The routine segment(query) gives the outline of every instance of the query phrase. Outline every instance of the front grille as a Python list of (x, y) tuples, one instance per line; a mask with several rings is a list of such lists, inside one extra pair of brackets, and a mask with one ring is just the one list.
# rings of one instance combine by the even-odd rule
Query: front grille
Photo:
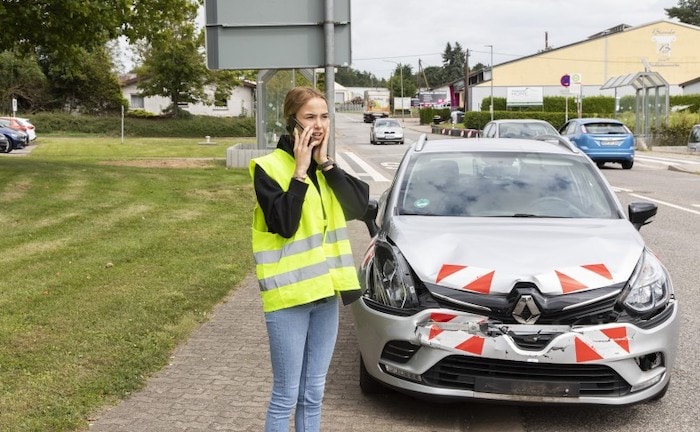
[(385, 345), (380, 358), (390, 361), (403, 364), (408, 362), (418, 350), (420, 346), (412, 344), (410, 342), (398, 340), (390, 341)]
[[(486, 295), (467, 291), (463, 291), (432, 284), (425, 284), (429, 289), (441, 307), (488, 316), (488, 318), (506, 324), (513, 324), (517, 323), (513, 316), (513, 312), (516, 304), (522, 295), (529, 295), (533, 297), (541, 314), (536, 324), (563, 325), (591, 325), (614, 322), (619, 314), (616, 310), (617, 296), (624, 286), (622, 283), (596, 289), (563, 295), (546, 295), (541, 293), (534, 284), (519, 283), (514, 286), (512, 291), (506, 295)], [(479, 307), (470, 307), (474, 305)]]
[(422, 375), (423, 379), (427, 385), (438, 387), (463, 390), (475, 390), (475, 383), (477, 379), (499, 379), (517, 382), (570, 383), (577, 384), (579, 389), (579, 396), (619, 397), (629, 393), (630, 385), (626, 382), (612, 369), (604, 365), (584, 364), (554, 364), (521, 362), (475, 357), (451, 355), (443, 359)]

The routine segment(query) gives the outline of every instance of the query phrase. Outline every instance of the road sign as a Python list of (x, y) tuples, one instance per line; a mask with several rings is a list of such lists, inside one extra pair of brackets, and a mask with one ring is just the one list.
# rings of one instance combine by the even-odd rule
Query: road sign
[(566, 74), (562, 76), (560, 80), (561, 85), (565, 87), (569, 87), (570, 83), (571, 83), (571, 79), (570, 75)]
[(571, 76), (571, 83), (576, 84), (581, 84), (582, 82), (582, 77), (581, 73), (572, 73)]
[(326, 59), (326, 36), (324, 31), (325, 13), (324, 0), (236, 0), (205, 0), (207, 66), (211, 69), (281, 69), (312, 68), (330, 66), (348, 66), (351, 62), (350, 19), (350, 0), (333, 0), (333, 11), (334, 59)]

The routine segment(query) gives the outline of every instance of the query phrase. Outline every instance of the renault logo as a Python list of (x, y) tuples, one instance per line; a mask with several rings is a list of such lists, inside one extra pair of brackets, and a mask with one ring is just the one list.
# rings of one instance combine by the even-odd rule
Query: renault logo
[(533, 324), (537, 321), (541, 314), (541, 312), (538, 308), (536, 303), (531, 295), (524, 295), (520, 297), (514, 309), (512, 315), (517, 322), (523, 324)]

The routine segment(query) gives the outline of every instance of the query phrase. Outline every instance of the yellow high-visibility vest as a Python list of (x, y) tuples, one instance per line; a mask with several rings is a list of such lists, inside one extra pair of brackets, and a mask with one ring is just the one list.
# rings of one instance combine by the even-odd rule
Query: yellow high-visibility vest
[[(252, 244), (264, 311), (268, 312), (303, 304), (331, 296), (340, 292), (360, 289), (354, 263), (344, 214), (341, 206), (323, 175), (318, 172), (318, 190), (307, 177), (309, 185), (304, 200), (299, 228), (291, 238), (285, 238), (269, 231), (259, 204), (254, 209)], [(295, 169), (294, 157), (280, 149), (276, 149), (269, 154), (252, 160), (248, 168), (252, 179), (257, 164), (287, 192)]]

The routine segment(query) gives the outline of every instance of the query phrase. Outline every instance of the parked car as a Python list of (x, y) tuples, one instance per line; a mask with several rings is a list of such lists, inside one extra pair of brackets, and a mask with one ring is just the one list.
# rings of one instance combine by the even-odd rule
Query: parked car
[(536, 119), (502, 119), (498, 120), (494, 120), (486, 124), (481, 135), (486, 138), (532, 138), (544, 135), (559, 135), (558, 131), (549, 123), (545, 121)]
[(693, 126), (689, 135), (688, 144), (688, 151), (700, 151), (700, 124)]
[(391, 143), (404, 144), (404, 135), (403, 128), (398, 120), (390, 118), (379, 118), (374, 120), (370, 128), (370, 143), (374, 144)]
[(0, 134), (3, 134), (8, 140), (11, 144), (12, 149), (20, 149), (25, 147), (28, 143), (28, 137), (26, 133), (20, 130), (15, 129), (5, 126), (0, 126)]
[(25, 128), (25, 133), (27, 133), (30, 142), (36, 140), (37, 136), (36, 133), (36, 129), (29, 119), (25, 118), (18, 118), (20, 117), (16, 118), (19, 124), (23, 125)]
[(19, 130), (27, 134), (30, 141), (36, 138), (36, 135), (34, 131), (34, 126), (29, 123), (27, 119), (14, 117), (0, 117), (0, 126), (9, 127), (16, 130)]
[(607, 162), (620, 163), (623, 169), (629, 169), (633, 167), (635, 152), (635, 139), (633, 134), (623, 122), (614, 119), (594, 118), (578, 118), (569, 121), (558, 130), (562, 135), (568, 138), (585, 153), (601, 168)]
[(404, 154), (391, 187), (372, 203), (366, 220), (372, 239), (360, 267), (361, 297), (351, 305), (361, 357), (359, 383), (364, 393), (384, 392), (388, 387), (429, 399), (466, 399), (523, 403), (627, 405), (665, 396), (677, 354), (680, 316), (670, 274), (646, 245), (638, 230), (657, 214), (657, 205), (651, 202), (633, 202), (628, 205), (628, 217), (607, 180), (586, 155), (562, 137), (555, 143), (545, 140), (463, 138), (428, 140), (423, 136)]
[(8, 153), (12, 151), (12, 146), (6, 136), (2, 134), (0, 134), (0, 152), (4, 153)]

